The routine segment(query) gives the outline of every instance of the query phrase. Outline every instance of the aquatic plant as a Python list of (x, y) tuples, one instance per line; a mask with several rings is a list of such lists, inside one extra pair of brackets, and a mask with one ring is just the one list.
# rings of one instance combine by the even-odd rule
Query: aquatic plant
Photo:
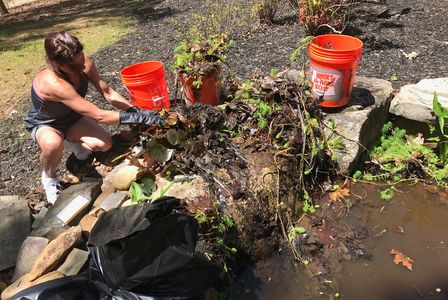
[(364, 173), (358, 171), (352, 176), (356, 179), (362, 179), (366, 181), (384, 181), (390, 186), (380, 192), (381, 199), (389, 201), (397, 190), (395, 186), (401, 182), (409, 180), (424, 180), (428, 179), (433, 180), (438, 185), (442, 187), (447, 187), (448, 171), (448, 165), (444, 162), (443, 158), (438, 156), (436, 152), (426, 144), (422, 133), (416, 136), (408, 135), (406, 130), (395, 127), (390, 121), (383, 126), (382, 133), (379, 144), (372, 149), (371, 154), (371, 160), (366, 163), (366, 167)]

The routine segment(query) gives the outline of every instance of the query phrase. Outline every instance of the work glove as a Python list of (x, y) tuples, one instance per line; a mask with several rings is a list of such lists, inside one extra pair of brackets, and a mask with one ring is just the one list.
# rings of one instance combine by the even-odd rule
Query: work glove
[[(130, 106), (126, 111), (126, 112), (139, 113), (140, 113), (148, 115), (151, 115), (155, 112), (150, 110), (144, 109), (142, 109), (136, 106)], [(162, 121), (164, 117), (161, 114), (162, 119)]]
[(126, 110), (126, 112), (133, 113), (141, 112), (144, 111), (136, 106), (132, 106), (130, 107)]
[(154, 125), (161, 126), (163, 122), (163, 120), (158, 113), (151, 111), (145, 111), (131, 112), (125, 111), (127, 112), (120, 112), (119, 118), (120, 124), (120, 125), (125, 124), (137, 124)]

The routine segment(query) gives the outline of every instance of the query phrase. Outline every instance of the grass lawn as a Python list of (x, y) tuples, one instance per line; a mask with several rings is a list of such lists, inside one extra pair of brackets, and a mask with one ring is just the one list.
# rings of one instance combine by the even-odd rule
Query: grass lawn
[(29, 93), (32, 79), (38, 70), (45, 67), (45, 54), (43, 42), (46, 34), (53, 31), (63, 29), (68, 30), (79, 38), (87, 53), (91, 54), (112, 43), (133, 30), (136, 21), (129, 16), (110, 13), (103, 13), (104, 7), (96, 13), (90, 9), (87, 13), (72, 13), (52, 18), (48, 21), (44, 20), (23, 20), (0, 27), (0, 60), (1, 64), (0, 81), (1, 85), (0, 94), (0, 115), (10, 113), (19, 101), (27, 99), (26, 95)]

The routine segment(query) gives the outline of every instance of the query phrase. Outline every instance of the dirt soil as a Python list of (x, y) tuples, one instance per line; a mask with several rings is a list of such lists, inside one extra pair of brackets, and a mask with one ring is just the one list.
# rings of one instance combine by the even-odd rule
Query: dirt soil
[[(403, 0), (389, 0), (381, 3), (370, 1), (361, 1), (356, 8), (352, 25), (348, 28), (351, 34), (357, 36), (365, 42), (364, 53), (358, 69), (358, 75), (388, 79), (394, 74), (399, 79), (393, 82), (396, 88), (425, 78), (448, 77), (448, 67), (445, 56), (448, 52), (448, 28), (444, 14), (448, 9), (448, 1), (436, 1), (418, 0), (410, 2)], [(161, 60), (169, 67), (173, 50), (184, 32), (188, 31), (188, 24), (194, 14), (200, 13), (205, 9), (202, 0), (172, 0), (134, 1), (126, 0), (119, 3), (133, 5), (130, 13), (139, 20), (136, 31), (114, 44), (92, 55), (104, 79), (120, 92), (125, 94), (118, 75), (119, 70), (130, 64), (145, 60)], [(304, 35), (303, 31), (296, 21), (296, 14), (291, 8), (284, 6), (274, 24), (260, 26), (251, 16), (242, 16), (248, 26), (233, 35), (236, 45), (229, 55), (228, 64), (238, 77), (249, 78), (251, 73), (258, 68), (266, 72), (275, 67), (280, 70), (286, 68), (298, 68), (298, 63), (290, 63), (289, 56)], [(24, 127), (23, 120), (28, 108), (28, 94), (12, 113), (0, 120), (0, 195), (18, 195), (34, 197), (41, 197), (39, 180), (41, 170), (39, 164), (39, 148), (30, 138)], [(51, 6), (32, 6), (12, 16), (1, 20), (0, 26), (8, 26), (8, 22), (32, 22), (58, 14), (61, 10), (79, 6), (86, 1), (78, 1), (68, 7), (65, 0), (59, 4), (52, 2)], [(87, 98), (103, 107), (108, 107), (100, 98), (97, 92), (91, 88)], [(167, 79), (170, 85), (170, 92), (173, 96), (173, 81), (167, 68)], [(418, 56), (411, 60), (404, 55), (416, 51)], [(88, 1), (88, 3), (105, 4), (106, 0)], [(65, 164), (61, 164), (61, 172), (66, 173)]]

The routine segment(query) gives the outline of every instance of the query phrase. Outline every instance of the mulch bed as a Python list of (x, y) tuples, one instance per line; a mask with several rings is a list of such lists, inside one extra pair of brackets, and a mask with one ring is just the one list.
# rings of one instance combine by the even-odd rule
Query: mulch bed
[[(435, 1), (417, 0), (411, 2), (403, 0), (391, 0), (386, 3), (379, 3), (372, 1), (363, 1), (357, 6), (352, 24), (349, 28), (351, 34), (357, 36), (365, 42), (364, 53), (358, 69), (358, 75), (388, 79), (395, 74), (398, 80), (393, 82), (395, 88), (427, 78), (447, 77), (448, 29), (444, 12), (448, 11), (448, 1)], [(145, 60), (161, 60), (168, 68), (174, 48), (194, 15), (204, 10), (203, 0), (160, 0), (158, 1), (143, 1), (131, 11), (139, 21), (136, 31), (114, 44), (100, 51), (93, 56), (101, 74), (120, 93), (125, 94), (117, 72), (129, 64)], [(280, 12), (278, 19), (274, 24), (259, 26), (257, 22), (247, 22), (250, 26), (236, 32), (234, 38), (236, 45), (229, 55), (228, 65), (239, 78), (247, 79), (256, 68), (266, 73), (272, 68), (300, 68), (297, 62), (291, 63), (289, 56), (304, 35), (302, 28), (295, 21), (295, 11), (285, 6)], [(16, 112), (0, 121), (0, 195), (27, 195), (39, 187), (40, 168), (38, 146), (31, 141), (22, 121), (27, 111), (28, 101), (24, 99), (16, 108)], [(37, 13), (45, 15), (58, 12), (58, 6), (52, 5), (47, 12), (42, 6), (34, 13), (27, 13), (35, 22)], [(103, 107), (108, 107), (100, 98), (97, 92), (91, 88), (87, 98)], [(410, 60), (404, 55), (414, 51), (418, 53), (417, 58)], [(173, 80), (167, 68), (167, 79), (173, 92)], [(0, 22), (6, 26), (15, 20), (9, 16), (9, 21)], [(390, 7), (389, 14), (377, 15)], [(129, 2), (135, 5), (136, 1), (120, 1), (123, 5)], [(107, 2), (98, 0), (88, 2), (96, 3)], [(61, 163), (61, 172), (67, 171)]]

